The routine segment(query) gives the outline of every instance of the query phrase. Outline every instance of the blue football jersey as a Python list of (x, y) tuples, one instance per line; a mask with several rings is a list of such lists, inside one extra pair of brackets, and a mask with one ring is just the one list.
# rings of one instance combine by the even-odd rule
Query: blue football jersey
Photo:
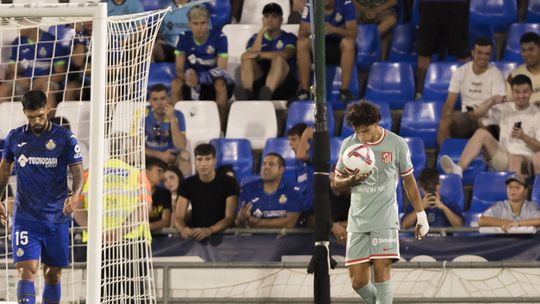
[(65, 64), (69, 52), (68, 48), (62, 46), (61, 41), (55, 42), (55, 36), (47, 32), (41, 32), (39, 41), (37, 43), (24, 36), (19, 36), (12, 42), (11, 49), (10, 63), (18, 62), (18, 73), (24, 77), (40, 76), (52, 74), (53, 65), (50, 63), (59, 64)]
[[(351, 0), (335, 0), (334, 10), (331, 14), (327, 15), (325, 13), (325, 21), (335, 27), (344, 28), (346, 23), (349, 21), (356, 20), (356, 11), (354, 6)], [(307, 3), (302, 14), (302, 23), (310, 23), (310, 7)], [(336, 34), (327, 35), (327, 38), (335, 39), (339, 39), (342, 37)]]
[(208, 38), (205, 42), (202, 43), (195, 40), (191, 31), (185, 32), (180, 34), (176, 53), (185, 54), (185, 70), (192, 68), (196, 71), (207, 71), (213, 68), (217, 67), (217, 62), (218, 56), (228, 58), (228, 46), (227, 37), (220, 31), (210, 30)]
[[(431, 208), (426, 208), (425, 210), (430, 227), (451, 227), (450, 223), (443, 211), (435, 207)], [(446, 198), (442, 195), (441, 200), (452, 212), (461, 217), (463, 211), (461, 205), (457, 202)], [(415, 212), (413, 205), (409, 204), (406, 209), (405, 215), (410, 213)]]
[[(280, 35), (273, 39), (266, 33), (264, 34), (261, 49), (261, 51), (266, 52), (284, 51), (287, 48), (297, 49), (296, 48), (297, 37), (293, 34), (285, 31), (281, 31)], [(256, 38), (257, 34), (254, 34), (248, 41), (247, 45), (247, 49), (251, 48)], [(296, 56), (292, 56), (288, 61), (290, 67), (292, 68), (296, 66)]]
[(253, 216), (265, 219), (286, 217), (287, 212), (293, 212), (300, 213), (302, 210), (302, 194), (299, 188), (288, 185), (282, 179), (278, 188), (274, 193), (267, 193), (264, 191), (264, 187), (262, 179), (258, 179), (243, 186), (240, 195), (240, 200), (239, 208), (244, 204), (252, 203), (251, 212)]
[(68, 195), (67, 178), (67, 172), (68, 166), (82, 162), (82, 155), (76, 138), (70, 130), (55, 124), (49, 123), (49, 127), (39, 136), (33, 135), (27, 124), (11, 131), (6, 138), (3, 158), (7, 161), (15, 163), (14, 168), (17, 178), (17, 190), (15, 202), (14, 218), (21, 218), (56, 223), (70, 221), (70, 216), (63, 214), (64, 202)]
[[(172, 138), (171, 129), (171, 125), (169, 120), (166, 116), (163, 122), (156, 122), (151, 106), (147, 106), (146, 110), (145, 125), (145, 147), (155, 150), (164, 151), (171, 149), (176, 149), (173, 142)], [(178, 126), (181, 131), (185, 131), (185, 121), (182, 112), (175, 110), (175, 115), (178, 121)]]

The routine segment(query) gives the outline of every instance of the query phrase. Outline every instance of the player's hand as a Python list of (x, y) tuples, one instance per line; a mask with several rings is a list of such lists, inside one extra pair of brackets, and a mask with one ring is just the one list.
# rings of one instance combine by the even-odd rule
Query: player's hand
[(346, 245), (347, 239), (347, 232), (345, 227), (338, 223), (334, 223), (331, 230), (335, 238), (337, 243), (340, 245)]
[(160, 159), (169, 164), (173, 163), (176, 160), (176, 156), (171, 150), (161, 151), (161, 155)]
[(166, 104), (164, 108), (164, 112), (167, 118), (169, 118), (170, 121), (174, 120), (175, 116), (175, 111), (174, 106), (170, 104)]
[(193, 238), (193, 231), (192, 229), (188, 227), (184, 227), (180, 232), (180, 234), (183, 239), (188, 240)]
[(327, 35), (335, 33), (335, 31), (336, 27), (332, 26), (330, 23), (326, 22), (325, 25), (325, 34)]
[(511, 137), (514, 138), (522, 139), (525, 134), (522, 128), (517, 128), (513, 127), (511, 133)]
[(0, 203), (0, 222), (5, 226), (7, 222), (7, 217), (6, 210), (2, 203)]
[(193, 238), (197, 240), (198, 241), (200, 241), (209, 237), (212, 235), (212, 232), (210, 228), (202, 227), (204, 228), (197, 228), (193, 229)]
[(257, 52), (251, 51), (250, 52), (246, 52), (242, 57), (246, 60), (256, 59), (259, 55), (261, 53)]
[(76, 195), (70, 195), (65, 201), (63, 210), (64, 214), (71, 214), (75, 209), (78, 203), (79, 199), (80, 198)]
[(356, 185), (364, 182), (371, 174), (371, 172), (367, 173), (363, 173), (365, 174), (360, 173), (356, 173), (356, 174), (350, 176), (349, 178), (351, 186), (355, 186)]
[(493, 105), (501, 104), (502, 103), (506, 102), (506, 100), (505, 96), (498, 95), (494, 95), (492, 98)]
[(197, 86), (198, 82), (198, 79), (196, 71), (192, 69), (188, 69), (185, 73), (186, 81), (186, 85), (190, 87), (194, 87)]
[(519, 225), (519, 223), (517, 222), (511, 222), (501, 225), (502, 230), (507, 233), (508, 233), (510, 229), (514, 227), (518, 227)]
[(242, 203), (240, 210), (238, 214), (238, 220), (240, 224), (240, 225), (244, 226), (247, 224), (246, 223), (251, 215), (252, 204), (251, 203), (247, 203), (243, 202)]
[(429, 229), (429, 225), (425, 211), (420, 211), (422, 212), (417, 212), (417, 222), (415, 230), (415, 237), (419, 240), (423, 239), (426, 234), (428, 233)]

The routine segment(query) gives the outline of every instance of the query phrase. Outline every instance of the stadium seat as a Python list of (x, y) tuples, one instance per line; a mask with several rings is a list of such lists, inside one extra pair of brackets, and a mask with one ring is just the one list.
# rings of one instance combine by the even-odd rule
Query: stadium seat
[(184, 115), (186, 127), (186, 136), (193, 148), (202, 143), (206, 143), (211, 139), (220, 137), (220, 120), (216, 103), (213, 101), (184, 101), (175, 103), (175, 109), (181, 111)]
[(149, 11), (161, 9), (162, 8), (170, 2), (169, 0), (141, 0), (141, 4), (143, 5), (145, 11)]
[(254, 33), (255, 35), (260, 28), (260, 25), (234, 24), (227, 24), (222, 28), (223, 33), (227, 36), (228, 40), (228, 61), (227, 70), (229, 74), (234, 78), (236, 83), (239, 84), (241, 83), (240, 74), (238, 70), (240, 66), (241, 60), (241, 56), (246, 50), (246, 46), (249, 39)]
[(530, 23), (540, 23), (540, 3), (539, 1), (529, 0), (527, 4), (527, 8), (526, 13), (525, 22)]
[(90, 107), (91, 103), (87, 101), (65, 101), (58, 104), (58, 106), (55, 115), (57, 117), (63, 117), (67, 119), (70, 124), (71, 130), (76, 137), (81, 141), (89, 142), (90, 134)]
[(540, 204), (540, 174), (536, 175), (535, 177), (532, 191), (531, 200), (536, 202), (536, 203)]
[(442, 110), (444, 104), (440, 102), (426, 102), (410, 101), (405, 104), (403, 111), (400, 129), (400, 135), (406, 137), (420, 137), (424, 142), (425, 148), (436, 148), (436, 140), (439, 122)]
[[(443, 141), (440, 148), (439, 154), (437, 158), (437, 168), (439, 172), (444, 173), (440, 164), (440, 159), (442, 155), (447, 155), (456, 163), (458, 162), (463, 151), (469, 139), (450, 138)], [(476, 176), (481, 172), (486, 171), (487, 165), (483, 158), (482, 154), (478, 155), (464, 171), (463, 174), (463, 185), (472, 185), (474, 182)]]
[(240, 187), (242, 187), (248, 183), (252, 182), (253, 181), (261, 179), (261, 176), (259, 175), (246, 175), (248, 176), (244, 176), (240, 181)]
[(210, 17), (213, 29), (221, 29), (225, 25), (230, 23), (231, 19), (231, 6), (230, 1), (216, 0), (211, 0), (205, 4), (208, 9), (210, 13)]
[(405, 101), (414, 99), (415, 95), (415, 90), (414, 77), (412, 67), (409, 63), (395, 63), (379, 62), (373, 64), (371, 67), (368, 78), (366, 92), (364, 99), (377, 102), (378, 101), (384, 101), (389, 103), (391, 109), (402, 109)]
[(111, 133), (118, 133), (131, 134), (134, 128), (141, 127), (141, 129), (144, 124), (144, 119), (145, 113), (143, 108), (135, 102), (123, 101), (125, 102), (117, 103), (114, 112), (113, 119), (111, 123)]
[[(288, 110), (286, 122), (285, 131), (286, 132), (292, 127), (297, 124), (303, 122), (309, 126), (313, 127), (314, 123), (315, 103), (308, 101), (295, 101), (290, 105)], [(335, 126), (334, 120), (333, 109), (331, 105), (327, 103), (328, 125), (328, 132), (330, 136), (334, 135)]]
[(459, 64), (454, 62), (431, 62), (426, 73), (423, 91), (422, 99), (428, 101), (437, 101), (444, 102), (447, 96), (448, 90), (453, 73), (459, 66)]
[(57, 40), (61, 41), (62, 46), (66, 47), (71, 48), (71, 42), (73, 41), (73, 37), (76, 35), (75, 31), (72, 27), (64, 25), (59, 25), (57, 26), (50, 26), (48, 30), (49, 33), (55, 36)]
[(525, 33), (530, 32), (534, 32), (540, 34), (540, 24), (536, 23), (516, 23), (511, 25), (508, 31), (506, 44), (502, 60), (516, 62), (521, 64), (523, 61), (521, 54), (520, 37)]
[(260, 25), (262, 21), (262, 12), (265, 5), (272, 2), (276, 3), (280, 5), (283, 11), (283, 18), (285, 24), (290, 14), (290, 4), (289, 0), (244, 0), (242, 10), (240, 22), (242, 24), (255, 24)]
[(474, 213), (472, 212), (481, 213), (498, 201), (505, 200), (507, 199), (505, 181), (507, 177), (513, 174), (512, 172), (480, 172), (477, 176), (474, 183), (470, 208), (467, 212)]
[(169, 63), (166, 62), (162, 63), (151, 63), (150, 65), (148, 83), (147, 87), (149, 88), (156, 84), (162, 84), (166, 86), (166, 87), (170, 89), (172, 80), (176, 79), (176, 68), (175, 63)]
[(20, 126), (27, 124), (27, 118), (23, 113), (22, 104), (19, 102), (4, 102), (0, 104), (0, 121), (3, 123), (0, 123), (0, 138), (2, 139), (6, 138), (6, 137), (11, 130)]
[(218, 167), (224, 165), (232, 165), (236, 175), (237, 180), (242, 180), (244, 176), (252, 175), (253, 171), (253, 158), (251, 150), (251, 145), (247, 139), (229, 139), (221, 138), (219, 139), (213, 139), (209, 142), (216, 148), (216, 166)]
[(518, 65), (519, 64), (515, 62), (499, 61), (495, 61), (491, 63), (494, 64), (498, 69), (502, 71), (504, 79), (507, 79), (513, 69), (515, 69)]
[(416, 28), (419, 24), (420, 19), (419, 14), (419, 1), (421, 0), (413, 0), (413, 5), (411, 14), (411, 18), (410, 23)]
[(475, 255), (461, 255), (456, 257), (451, 261), (454, 262), (486, 262), (489, 261), (485, 258), (481, 256)]
[(329, 144), (330, 142), (330, 165), (336, 164), (339, 158), (339, 154), (343, 140), (343, 138), (341, 137), (330, 137)]
[(426, 154), (423, 139), (416, 137), (406, 137), (404, 138), (408, 145), (414, 170), (413, 174), (417, 179), (421, 171), (425, 168), (426, 164)]
[[(339, 94), (341, 87), (341, 67), (332, 65), (326, 65), (326, 85), (331, 88), (326, 90), (327, 94), (327, 102), (331, 103), (333, 108), (337, 110), (345, 109), (346, 104), (339, 99)], [(359, 97), (358, 77), (357, 67), (353, 65), (349, 87), (355, 100)]]
[(380, 35), (377, 28), (377, 25), (373, 24), (359, 24), (358, 28), (356, 40), (356, 65), (359, 71), (367, 72), (373, 63), (381, 60), (381, 46)]
[[(379, 123), (382, 127), (388, 130), (392, 130), (392, 116), (391, 111), (389, 105), (385, 102), (381, 101), (379, 102), (372, 103), (379, 107), (379, 109), (381, 116), (381, 120)], [(343, 138), (348, 137), (354, 133), (354, 129), (347, 125), (345, 117), (344, 116), (342, 122), (341, 135), (339, 135)], [(351, 104), (356, 102), (352, 102), (347, 105), (348, 108)]]
[(454, 174), (441, 174), (440, 176), (441, 186), (439, 190), (441, 197), (444, 197), (445, 200), (459, 203), (463, 211), (464, 208), (464, 193), (461, 179), (458, 175)]
[(481, 212), (465, 212), (463, 213), (464, 221), (464, 226), (467, 227), (479, 227), (478, 222), (482, 214)]
[(253, 149), (257, 149), (262, 150), (268, 138), (275, 137), (277, 136), (277, 121), (274, 107), (271, 101), (237, 101), (231, 104), (229, 113), (226, 134), (226, 138), (245, 138), (249, 140)]
[(392, 34), (392, 39), (389, 52), (388, 59), (389, 62), (403, 62), (410, 63), (414, 70), (418, 69), (417, 68), (416, 37), (416, 30), (414, 26), (410, 23), (400, 24), (394, 27)]
[(267, 154), (271, 152), (277, 153), (281, 155), (285, 159), (286, 163), (285, 174), (284, 172), (285, 178), (295, 181), (296, 175), (295, 171), (296, 169), (296, 157), (294, 153), (289, 144), (287, 137), (277, 137), (268, 139), (265, 145), (263, 152), (263, 158)]
[(470, 1), (470, 9), (469, 22), (471, 26), (482, 25), (488, 25), (497, 33), (506, 32), (509, 25), (517, 21), (517, 0), (476, 0), (474, 1)]

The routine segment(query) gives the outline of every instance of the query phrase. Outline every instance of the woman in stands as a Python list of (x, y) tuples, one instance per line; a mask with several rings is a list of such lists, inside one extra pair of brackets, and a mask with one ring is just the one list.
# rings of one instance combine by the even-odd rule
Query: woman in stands
[(184, 178), (180, 170), (175, 166), (169, 166), (166, 170), (163, 175), (163, 182), (166, 188), (171, 192), (172, 196), (172, 213), (173, 215), (176, 208), (177, 202), (180, 185), (183, 181)]

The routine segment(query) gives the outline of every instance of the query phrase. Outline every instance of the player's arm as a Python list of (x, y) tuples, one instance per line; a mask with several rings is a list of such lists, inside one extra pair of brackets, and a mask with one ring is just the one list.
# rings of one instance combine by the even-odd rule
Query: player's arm
[(228, 61), (228, 54), (218, 54), (217, 61), (217, 67), (221, 68), (221, 69), (225, 70), (227, 69)]
[(342, 27), (334, 27), (327, 23), (326, 25), (326, 29), (325, 33), (328, 34), (336, 34), (345, 38), (356, 39), (357, 33), (357, 21), (355, 20), (350, 20), (345, 23), (345, 27), (341, 28)]
[(67, 214), (73, 212), (79, 204), (78, 204), (84, 183), (84, 171), (82, 163), (76, 163), (69, 166), (72, 177), (72, 188), (71, 186), (72, 191), (71, 195), (67, 198), (63, 208), (63, 212)]
[(287, 46), (284, 50), (280, 51), (274, 51), (260, 52), (259, 54), (260, 58), (264, 59), (271, 60), (279, 56), (283, 57), (286, 61), (287, 60), (293, 57), (296, 53), (296, 47), (292, 46)]
[(185, 148), (186, 146), (186, 139), (185, 132), (183, 132), (180, 128), (180, 122), (176, 115), (175, 116), (176, 113), (173, 105), (168, 105), (166, 109), (166, 113), (170, 121), (171, 135), (173, 143), (176, 149), (181, 150)]
[(184, 81), (185, 81), (185, 69), (184, 71), (185, 61), (186, 57), (184, 52), (181, 52), (177, 50), (178, 51), (175, 51), (176, 56), (175, 58), (176, 74), (176, 78), (181, 80)]
[(183, 239), (191, 239), (193, 235), (192, 229), (187, 226), (186, 221), (188, 213), (189, 200), (182, 196), (179, 196), (177, 200), (177, 204), (174, 215), (174, 226)]
[[(0, 163), (0, 198), (4, 194), (12, 169), (12, 163), (8, 161), (4, 158), (3, 157)], [(7, 221), (7, 214), (3, 204), (0, 203), (0, 222), (5, 225)]]
[(417, 222), (416, 227), (415, 234), (418, 239), (422, 239), (426, 235), (429, 230), (429, 224), (427, 220), (427, 216), (425, 212), (417, 185), (414, 176), (411, 171), (410, 173), (404, 176), (402, 174), (403, 183), (403, 187), (409, 200), (412, 204), (414, 209), (416, 212)]
[(301, 22), (300, 26), (299, 27), (298, 37), (299, 39), (304, 38), (309, 38), (311, 29), (310, 27), (310, 23), (308, 22)]
[(223, 231), (228, 228), (234, 223), (235, 215), (235, 211), (237, 207), (238, 197), (237, 195), (232, 195), (226, 198), (226, 203), (225, 216), (224, 218), (213, 225), (209, 227), (208, 227), (212, 235), (213, 234), (218, 233)]
[(532, 219), (522, 220), (518, 222), (518, 226), (540, 226), (540, 218), (536, 218)]
[(251, 216), (248, 221), (250, 227), (255, 228), (294, 228), (299, 218), (300, 214), (297, 212), (287, 212), (286, 217), (278, 218), (266, 219), (262, 219)]
[(495, 105), (504, 102), (504, 97), (499, 95), (496, 95), (491, 97), (478, 106), (472, 113), (473, 118), (477, 119), (485, 115), (488, 111), (491, 108)]
[(305, 161), (309, 161), (309, 153), (310, 147), (309, 140), (313, 138), (313, 135), (314, 129), (310, 127), (307, 127), (304, 131), (299, 141), (297, 149), (297, 159)]
[(153, 230), (158, 230), (160, 229), (169, 227), (171, 222), (171, 210), (169, 209), (163, 209), (161, 217), (162, 218), (158, 221), (157, 221), (150, 223), (150, 230), (155, 231)]
[(451, 119), (458, 96), (458, 94), (453, 92), (449, 92), (445, 102), (443, 109), (439, 126), (438, 134), (437, 139), (438, 144), (441, 145), (444, 140), (445, 139), (450, 137), (450, 131)]

